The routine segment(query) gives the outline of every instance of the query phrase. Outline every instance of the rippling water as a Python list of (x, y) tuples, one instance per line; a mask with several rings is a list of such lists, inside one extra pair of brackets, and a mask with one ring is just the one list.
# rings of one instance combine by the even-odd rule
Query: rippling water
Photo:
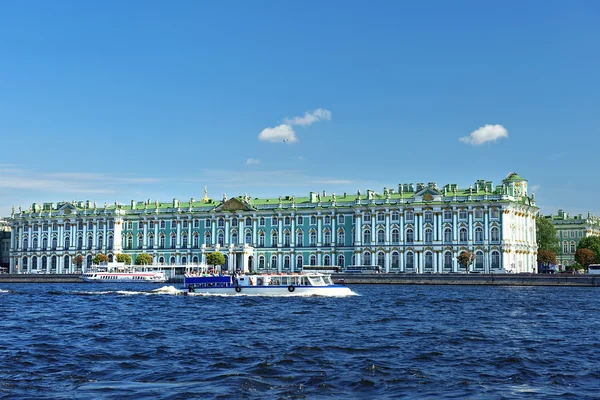
[(358, 296), (344, 297), (176, 296), (149, 284), (0, 284), (0, 398), (74, 399), (301, 398), (369, 399), (402, 398), (600, 398), (600, 367), (597, 343), (600, 337), (600, 288), (352, 285)]

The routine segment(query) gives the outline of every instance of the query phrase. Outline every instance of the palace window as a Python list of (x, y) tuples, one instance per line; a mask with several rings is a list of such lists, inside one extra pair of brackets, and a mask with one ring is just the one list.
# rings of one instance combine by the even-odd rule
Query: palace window
[(414, 212), (411, 210), (407, 210), (406, 213), (406, 221), (414, 221)]
[(258, 246), (261, 247), (265, 247), (265, 234), (262, 232), (260, 232), (259, 235), (259, 241)]
[(289, 255), (285, 255), (284, 258), (284, 268), (285, 270), (289, 270), (290, 268), (290, 257)]
[(310, 257), (310, 265), (312, 266), (316, 265), (316, 256), (313, 254), (311, 254)]
[(414, 254), (411, 252), (410, 252), (406, 254), (406, 269), (409, 270), (414, 270)]
[(498, 219), (499, 217), (499, 212), (498, 208), (492, 208), (490, 211), (490, 217), (493, 219)]
[(476, 229), (475, 227), (475, 241), (476, 243), (480, 243), (483, 242), (483, 230), (481, 227), (477, 227)]
[(290, 245), (291, 240), (291, 236), (289, 231), (285, 231), (284, 234), (284, 246), (289, 247)]
[(450, 209), (445, 209), (443, 212), (443, 217), (444, 221), (451, 221), (452, 219), (452, 210)]
[(42, 240), (42, 250), (46, 250), (48, 246), (48, 241), (47, 237), (43, 237)]
[(479, 208), (478, 208), (474, 210), (474, 217), (476, 220), (480, 220), (483, 219), (483, 210)]
[(165, 247), (165, 237), (162, 233), (159, 238), (159, 248), (164, 249)]
[(90, 235), (88, 236), (87, 247), (90, 251), (91, 250), (93, 246), (93, 239), (92, 235)]
[(484, 267), (484, 256), (483, 252), (479, 251), (476, 253), (475, 264), (475, 269), (482, 270)]
[(297, 219), (297, 223), (298, 225), (302, 225), (303, 223), (303, 216), (298, 216)]
[(77, 250), (78, 249), (80, 250), (83, 249), (83, 236), (78, 236)]
[(462, 242), (466, 242), (468, 239), (468, 235), (467, 230), (465, 227), (461, 227), (459, 230), (459, 241)]
[(364, 265), (372, 265), (371, 253), (367, 251), (367, 252), (364, 253), (363, 257)]
[(491, 230), (491, 238), (490, 238), (492, 242), (499, 242), (500, 240), (500, 236), (498, 227), (492, 227)]
[(296, 268), (297, 270), (301, 270), (303, 266), (303, 257), (302, 255), (298, 255), (296, 263)]
[(303, 245), (303, 233), (302, 231), (298, 231), (297, 233), (296, 244), (297, 247), (302, 247)]
[(331, 235), (330, 231), (325, 231), (324, 234), (324, 241), (323, 245), (326, 246), (331, 246)]
[(331, 217), (328, 215), (327, 214), (324, 218), (324, 224), (328, 225), (331, 224)]
[(365, 229), (363, 232), (363, 244), (369, 244), (371, 241), (371, 233), (369, 229)]
[(395, 212), (392, 212), (391, 216), (391, 220), (395, 222), (399, 221), (399, 213), (397, 211), (393, 211)]
[(316, 246), (317, 239), (317, 235), (315, 231), (314, 230), (310, 232), (310, 239), (309, 237), (310, 242), (309, 246)]
[(92, 230), (93, 228), (93, 223), (94, 222), (90, 221), (88, 223), (88, 230)]
[(233, 232), (231, 235), (231, 243), (234, 245), (238, 245), (238, 237), (237, 232)]
[(148, 239), (149, 247), (152, 248), (154, 247), (154, 237), (151, 233), (148, 237)]
[(160, 229), (165, 229), (166, 227), (166, 222), (165, 220), (161, 220), (160, 223)]
[(377, 243), (380, 244), (384, 244), (385, 240), (385, 233), (383, 229), (379, 229), (377, 233)]
[(272, 232), (271, 239), (271, 247), (276, 247), (278, 243), (278, 233), (276, 232)]
[(364, 223), (370, 223), (371, 221), (371, 215), (369, 213), (365, 213), (364, 216), (363, 221), (364, 219)]
[(154, 220), (150, 220), (149, 223), (149, 229), (154, 229), (155, 227), (155, 222)]
[(218, 227), (220, 228), (224, 228), (224, 220), (223, 218), (219, 218), (218, 221)]
[(210, 218), (206, 218), (205, 221), (205, 228), (210, 228), (211, 226), (211, 220)]
[(188, 229), (188, 220), (183, 220), (182, 227), (184, 229)]
[(182, 248), (187, 249), (188, 247), (188, 238), (187, 234), (183, 234), (182, 237)]
[(337, 218), (338, 220), (338, 224), (344, 224), (344, 215), (340, 214), (340, 216), (339, 214)]
[(380, 222), (384, 222), (385, 220), (385, 214), (383, 212), (379, 212), (377, 215), (377, 221)]
[(452, 242), (452, 230), (449, 228), (445, 228), (444, 231), (444, 243), (448, 243)]
[(238, 220), (235, 216), (232, 220), (232, 227), (237, 227), (238, 225)]
[(493, 251), (491, 254), (491, 267), (494, 269), (499, 269), (500, 267), (500, 253), (497, 251)]
[(138, 249), (142, 249), (143, 247), (143, 237), (142, 235), (138, 235), (138, 242), (137, 247)]
[(345, 233), (343, 229), (339, 229), (338, 232), (337, 244), (342, 246), (345, 245)]
[(198, 247), (199, 249), (199, 236), (196, 234), (194, 234), (193, 237), (193, 248), (197, 249)]
[(427, 270), (432, 270), (433, 268), (433, 253), (429, 252), (428, 252), (426, 253), (425, 254), (425, 262), (424, 269)]
[(36, 237), (34, 237), (32, 241), (32, 247), (34, 250), (38, 248), (38, 238)]
[(399, 230), (397, 229), (393, 229), (391, 233), (392, 243), (394, 244), (398, 244), (400, 239), (399, 238)]
[(212, 239), (211, 234), (210, 232), (206, 232), (205, 237), (205, 244), (210, 245), (212, 244)]
[(379, 252), (377, 255), (377, 265), (381, 267), (383, 269), (385, 262), (385, 256), (383, 252)]
[(176, 236), (173, 234), (172, 236), (171, 234), (170, 241), (170, 248), (176, 248), (176, 244), (177, 240)]
[(265, 219), (264, 217), (260, 217), (259, 220), (259, 226), (265, 226)]
[(467, 210), (465, 209), (460, 209), (459, 212), (459, 220), (466, 220), (467, 218)]
[(97, 245), (97, 249), (101, 249), (103, 245), (103, 237), (104, 236), (100, 235), (98, 237)]
[(220, 246), (224, 246), (224, 234), (221, 230), (218, 234), (217, 239), (217, 241)]
[(345, 266), (344, 257), (344, 255), (338, 255), (337, 264), (338, 266), (343, 267)]
[(399, 253), (395, 251), (394, 251), (391, 256), (391, 268), (394, 269), (398, 269), (399, 267)]
[(571, 241), (570, 246), (570, 251), (571, 253), (575, 253), (576, 251), (576, 245), (575, 241)]
[(406, 242), (409, 243), (413, 243), (414, 241), (414, 232), (412, 228), (408, 228), (406, 231)]
[(270, 268), (273, 269), (278, 269), (278, 260), (277, 255), (272, 255), (271, 257), (271, 261)]
[(568, 241), (563, 241), (563, 253), (565, 253), (565, 254), (569, 252), (568, 249), (569, 251)]
[(251, 231), (246, 231), (245, 236), (245, 243), (251, 245), (252, 243), (252, 235)]
[(453, 261), (452, 253), (448, 251), (444, 253), (444, 269), (447, 270), (451, 270)]
[(428, 223), (432, 223), (433, 221), (433, 214), (432, 212), (428, 210), (429, 211), (425, 211), (424, 216), (424, 222)]
[(326, 254), (328, 255), (324, 255), (324, 264), (325, 266), (329, 266), (330, 264), (330, 255)]
[(317, 220), (316, 215), (315, 217), (314, 215), (310, 217), (310, 223), (311, 225), (315, 225), (317, 222)]
[(177, 228), (177, 220), (172, 220), (171, 223), (171, 229), (173, 230)]
[(275, 217), (272, 217), (272, 225), (274, 226), (278, 224), (278, 219), (275, 215)]
[(291, 223), (291, 218), (288, 216), (287, 215), (284, 219), (284, 225), (289, 226)]
[(246, 227), (251, 227), (252, 225), (252, 219), (251, 217), (247, 217), (245, 220), (245, 223)]
[(432, 229), (428, 228), (425, 231), (425, 242), (428, 243), (432, 243), (433, 241), (433, 233)]

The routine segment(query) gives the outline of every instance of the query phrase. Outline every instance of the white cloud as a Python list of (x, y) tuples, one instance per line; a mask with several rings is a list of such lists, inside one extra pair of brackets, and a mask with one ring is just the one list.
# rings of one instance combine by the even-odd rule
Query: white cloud
[(285, 122), (290, 125), (310, 125), (315, 122), (323, 120), (331, 120), (331, 111), (324, 109), (320, 108), (310, 112), (305, 112), (304, 116), (300, 117), (286, 118)]
[(259, 140), (273, 142), (283, 142), (290, 144), (298, 141), (296, 134), (292, 126), (295, 125), (308, 126), (316, 122), (323, 120), (331, 120), (331, 111), (320, 108), (310, 112), (305, 112), (304, 116), (299, 117), (285, 118), (284, 121), (285, 123), (273, 128), (265, 128), (258, 136)]
[(304, 159), (304, 157), (302, 156), (298, 156), (297, 159), (301, 161), (305, 160)]
[(251, 158), (248, 158), (246, 161), (246, 165), (253, 165), (260, 164), (260, 160)]
[(469, 135), (464, 137), (459, 138), (459, 141), (468, 144), (476, 145), (480, 145), (487, 142), (494, 141), (501, 138), (507, 138), (508, 134), (507, 130), (501, 125), (492, 125), (488, 124), (482, 127), (481, 127), (473, 132)]
[(259, 139), (263, 141), (276, 142), (280, 142), (293, 143), (297, 141), (296, 135), (290, 124), (282, 124), (278, 126), (273, 128), (265, 128), (259, 135)]

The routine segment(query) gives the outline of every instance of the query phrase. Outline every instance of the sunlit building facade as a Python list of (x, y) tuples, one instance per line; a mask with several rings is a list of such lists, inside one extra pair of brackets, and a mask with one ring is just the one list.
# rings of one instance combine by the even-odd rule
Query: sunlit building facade
[[(106, 254), (112, 259), (119, 253), (131, 254), (133, 260), (140, 253), (149, 253), (157, 264), (189, 264), (203, 262), (209, 252), (219, 251), (225, 255), (224, 270), (263, 271), (299, 271), (303, 265), (379, 265), (384, 272), (445, 273), (465, 271), (465, 266), (457, 264), (457, 256), (464, 251), (473, 251), (477, 257), (469, 270), (479, 272), (533, 272), (536, 264), (535, 216), (538, 211), (533, 194), (529, 195), (527, 180), (512, 172), (497, 186), (490, 181), (478, 180), (468, 188), (460, 188), (454, 183), (439, 188), (436, 183), (399, 184), (395, 189), (385, 188), (380, 193), (370, 190), (353, 194), (343, 193), (310, 192), (307, 197), (252, 198), (246, 195), (216, 200), (208, 197), (205, 187), (203, 200), (162, 202), (156, 201), (132, 201), (128, 204), (106, 204), (99, 206), (91, 201), (33, 204), (27, 209), (14, 210), (10, 220), (12, 228), (10, 264), (11, 272), (76, 272), (90, 266), (93, 256), (98, 253)], [(85, 258), (81, 268), (72, 262), (78, 254)]]
[(544, 217), (552, 223), (556, 230), (557, 237), (559, 242), (559, 252), (557, 256), (557, 263), (566, 266), (572, 265), (575, 261), (575, 254), (579, 241), (583, 238), (589, 236), (596, 236), (600, 235), (600, 218), (588, 212), (587, 216), (580, 214), (572, 216), (559, 209), (556, 215), (552, 214)]

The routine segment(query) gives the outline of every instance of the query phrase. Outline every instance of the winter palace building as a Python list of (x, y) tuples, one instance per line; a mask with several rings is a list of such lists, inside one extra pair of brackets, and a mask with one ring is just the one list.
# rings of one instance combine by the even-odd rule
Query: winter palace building
[(209, 199), (205, 188), (203, 200), (185, 202), (175, 199), (171, 202), (132, 201), (126, 205), (117, 203), (98, 206), (90, 201), (34, 204), (26, 210), (13, 211), (11, 218), (10, 272), (77, 272), (81, 269), (72, 262), (77, 255), (84, 256), (83, 271), (90, 265), (94, 254), (105, 253), (112, 259), (118, 253), (130, 254), (133, 259), (140, 253), (150, 253), (155, 263), (182, 264), (202, 262), (209, 252), (219, 251), (225, 255), (224, 270), (265, 271), (297, 271), (304, 265), (378, 265), (386, 272), (442, 273), (464, 271), (465, 267), (457, 263), (457, 255), (471, 249), (477, 256), (470, 270), (482, 272), (534, 272), (536, 264), (536, 240), (535, 217), (538, 211), (532, 194), (528, 195), (528, 181), (512, 172), (498, 185), (480, 179), (468, 188), (460, 188), (454, 183), (439, 188), (435, 183), (399, 184), (397, 189), (384, 188), (382, 193), (372, 192), (339, 195), (312, 192), (306, 197), (252, 198), (246, 195), (219, 200)]

